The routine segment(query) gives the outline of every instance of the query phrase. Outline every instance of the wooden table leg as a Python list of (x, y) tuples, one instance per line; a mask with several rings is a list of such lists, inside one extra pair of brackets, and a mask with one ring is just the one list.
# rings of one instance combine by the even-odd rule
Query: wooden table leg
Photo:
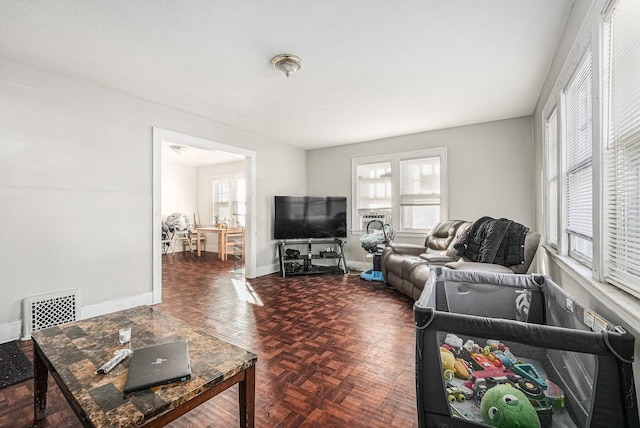
[(36, 423), (46, 417), (47, 392), (48, 388), (48, 370), (44, 362), (44, 356), (38, 345), (34, 341), (34, 419)]
[(243, 428), (254, 428), (255, 410), (255, 365), (252, 365), (245, 370), (245, 379), (239, 383), (239, 396), (240, 426)]
[(201, 234), (200, 236), (200, 231), (196, 229), (197, 243), (197, 256), (200, 257), (201, 255), (201, 247), (200, 240)]
[(219, 235), (219, 259), (225, 261), (226, 261), (226, 230), (223, 230)]

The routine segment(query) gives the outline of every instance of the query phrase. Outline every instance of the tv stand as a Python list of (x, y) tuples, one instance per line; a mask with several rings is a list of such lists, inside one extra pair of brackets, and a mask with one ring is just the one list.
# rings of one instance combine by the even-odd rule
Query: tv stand
[(290, 240), (277, 241), (280, 264), (280, 269), (282, 277), (297, 275), (310, 275), (317, 274), (338, 273), (347, 274), (346, 262), (344, 256), (344, 241), (338, 238), (328, 238), (326, 239)]

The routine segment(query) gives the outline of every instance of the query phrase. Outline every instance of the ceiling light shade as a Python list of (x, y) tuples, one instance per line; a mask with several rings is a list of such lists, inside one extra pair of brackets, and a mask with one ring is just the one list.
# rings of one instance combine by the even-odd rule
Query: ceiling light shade
[(288, 78), (292, 74), (296, 72), (303, 66), (303, 62), (301, 58), (295, 55), (289, 54), (281, 54), (276, 56), (272, 59), (272, 63), (275, 68), (281, 72)]
[(171, 145), (170, 148), (172, 151), (179, 155), (187, 151), (187, 147), (178, 145)]

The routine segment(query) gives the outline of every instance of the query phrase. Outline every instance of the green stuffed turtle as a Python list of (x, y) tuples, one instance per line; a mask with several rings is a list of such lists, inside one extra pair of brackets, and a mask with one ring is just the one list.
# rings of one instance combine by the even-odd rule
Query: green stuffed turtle
[(495, 386), (486, 392), (481, 401), (481, 412), (485, 423), (491, 426), (499, 428), (511, 428), (515, 427), (524, 428), (540, 428), (541, 426), (538, 416), (533, 406), (529, 401), (523, 392), (509, 385), (504, 384)]

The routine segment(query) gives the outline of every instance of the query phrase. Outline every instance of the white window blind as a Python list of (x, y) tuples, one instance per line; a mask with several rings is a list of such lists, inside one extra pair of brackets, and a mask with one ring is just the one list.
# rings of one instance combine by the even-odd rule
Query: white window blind
[(565, 167), (566, 201), (566, 231), (568, 235), (569, 255), (584, 264), (590, 265), (592, 257), (593, 216), (592, 211), (593, 168), (592, 163), (592, 64), (591, 51), (588, 50), (565, 91), (566, 123)]
[(352, 226), (354, 230), (364, 231), (367, 224), (373, 217), (389, 224), (401, 233), (426, 233), (440, 220), (447, 217), (447, 200), (446, 148), (434, 148), (407, 152), (403, 152), (352, 159), (352, 180), (353, 185)]
[(379, 163), (358, 165), (357, 169), (358, 187), (358, 198), (357, 203), (359, 209), (370, 211), (390, 211), (392, 202), (391, 199), (391, 186), (392, 182), (391, 167), (391, 162), (381, 162)]
[(609, 56), (608, 80), (609, 96), (609, 137), (606, 163), (607, 179), (606, 191), (608, 196), (607, 223), (609, 238), (607, 244), (608, 266), (605, 280), (640, 297), (640, 48), (640, 2), (636, 0), (619, 0), (610, 16), (606, 33), (609, 39), (607, 44)]
[(546, 187), (545, 216), (545, 227), (546, 243), (557, 248), (558, 236), (558, 142), (558, 115), (557, 108), (554, 108), (552, 112), (545, 121), (545, 143), (546, 147), (545, 178)]
[(431, 157), (416, 159), (400, 160), (400, 198), (401, 230), (427, 230), (440, 221), (440, 157)]

